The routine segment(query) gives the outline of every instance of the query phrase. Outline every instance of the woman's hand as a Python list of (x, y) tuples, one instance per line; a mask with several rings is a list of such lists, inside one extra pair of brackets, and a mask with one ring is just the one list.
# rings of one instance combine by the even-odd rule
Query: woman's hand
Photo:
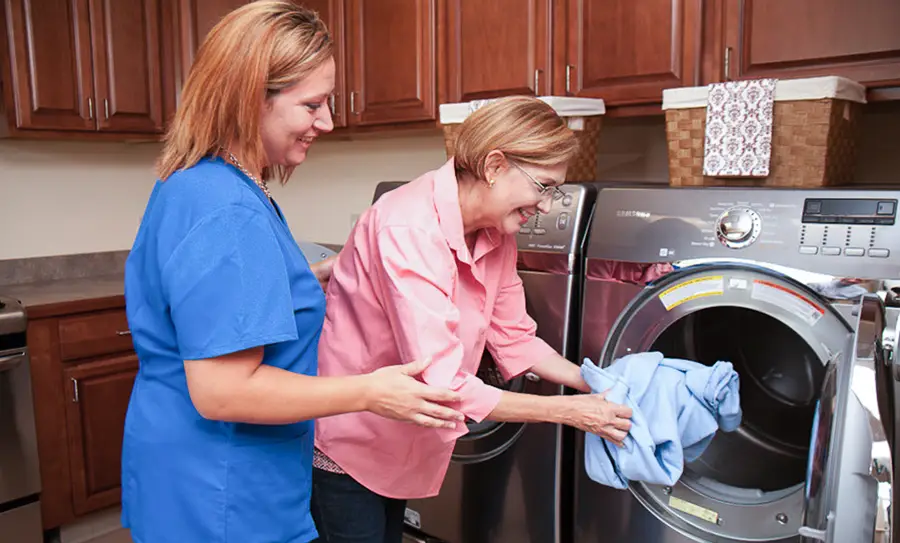
[(568, 405), (567, 411), (564, 415), (565, 423), (589, 433), (597, 435), (621, 446), (631, 427), (632, 410), (626, 406), (610, 402), (605, 399), (605, 393), (598, 394), (581, 394), (564, 397)]
[(462, 398), (455, 391), (429, 386), (413, 378), (424, 371), (432, 361), (428, 359), (403, 365), (383, 367), (365, 376), (369, 379), (365, 401), (366, 410), (387, 418), (414, 423), (423, 427), (452, 429), (464, 420), (464, 414), (440, 404), (458, 402)]
[(337, 259), (337, 255), (333, 255), (314, 264), (310, 265), (310, 267), (323, 290), (326, 290), (328, 282), (332, 274), (334, 264)]

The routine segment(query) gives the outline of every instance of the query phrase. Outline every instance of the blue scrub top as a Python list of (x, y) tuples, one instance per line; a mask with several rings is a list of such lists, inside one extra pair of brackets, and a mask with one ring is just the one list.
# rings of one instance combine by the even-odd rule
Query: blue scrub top
[(127, 413), (122, 456), (122, 520), (137, 543), (305, 543), (318, 537), (309, 510), (314, 429), (312, 420), (286, 425), (259, 425), (206, 420), (197, 412), (189, 397), (183, 361), (209, 358), (265, 345), (263, 363), (297, 373), (316, 375), (317, 347), (326, 308), (324, 294), (281, 215), (249, 178), (223, 160), (207, 158), (155, 185), (125, 269), (125, 293), (128, 320), (140, 365)]

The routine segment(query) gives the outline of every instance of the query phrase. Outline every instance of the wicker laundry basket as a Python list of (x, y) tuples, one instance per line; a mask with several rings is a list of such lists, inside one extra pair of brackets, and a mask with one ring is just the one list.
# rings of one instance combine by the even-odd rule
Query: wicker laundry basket
[(762, 178), (723, 178), (703, 176), (703, 170), (708, 87), (666, 89), (663, 94), (663, 107), (665, 111), (670, 181), (671, 186), (745, 186), (816, 187), (844, 185), (852, 181), (855, 166), (859, 123), (865, 98), (865, 87), (853, 81), (837, 77), (779, 80), (776, 85), (773, 112), (771, 160), (768, 177)]
[[(575, 133), (580, 145), (579, 151), (569, 164), (567, 171), (567, 181), (580, 182), (597, 180), (598, 174), (598, 147), (602, 118), (605, 113), (605, 103), (600, 99), (549, 96), (538, 98), (551, 106), (562, 117), (567, 119), (569, 126)], [(447, 157), (453, 157), (456, 132), (460, 125), (471, 113), (492, 100), (479, 100), (470, 102), (445, 104), (440, 105), (440, 120), (443, 130)]]

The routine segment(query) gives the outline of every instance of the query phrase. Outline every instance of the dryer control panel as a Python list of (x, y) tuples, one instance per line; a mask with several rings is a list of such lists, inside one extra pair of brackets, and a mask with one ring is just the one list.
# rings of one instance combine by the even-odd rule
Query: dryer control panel
[(900, 226), (897, 219), (900, 190), (883, 190), (728, 188), (613, 188), (599, 191), (587, 252), (587, 257), (642, 262), (674, 261), (705, 258), (737, 258), (777, 264), (837, 276), (865, 276), (871, 278), (900, 278)]
[(542, 252), (568, 254), (580, 251), (597, 190), (591, 185), (573, 183), (560, 186), (565, 196), (553, 202), (548, 213), (539, 213), (531, 217), (521, 228), (517, 236), (518, 250), (523, 251)]

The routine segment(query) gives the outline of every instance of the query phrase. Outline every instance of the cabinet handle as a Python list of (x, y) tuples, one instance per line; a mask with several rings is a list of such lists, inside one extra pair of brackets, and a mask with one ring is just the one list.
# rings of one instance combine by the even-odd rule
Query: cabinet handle
[(355, 91), (351, 91), (350, 96), (350, 110), (351, 114), (356, 115), (357, 113), (355, 106), (355, 97), (356, 93)]
[(540, 76), (541, 70), (539, 69), (535, 69), (534, 74), (534, 90), (535, 96), (539, 96), (540, 94), (540, 89), (539, 85), (540, 81)]
[(73, 384), (73, 389), (74, 393), (73, 398), (73, 403), (78, 403), (79, 401), (79, 395), (78, 380), (74, 378), (70, 378)]
[(108, 99), (104, 99), (104, 103), (105, 117), (106, 120), (109, 120), (109, 104)]
[(571, 83), (571, 78), (572, 72), (574, 68), (572, 65), (566, 65), (565, 80), (565, 92), (570, 95), (572, 86)]
[(724, 53), (723, 80), (728, 82), (730, 79), (730, 67), (731, 47), (725, 47)]
[(335, 117), (337, 116), (336, 107), (335, 103), (336, 99), (335, 94), (331, 94), (329, 98), (329, 105), (331, 112), (332, 116)]
[(88, 97), (89, 120), (93, 120), (94, 118), (94, 112), (93, 101), (92, 97)]
[(129, 330), (116, 331), (116, 334), (119, 336), (128, 336), (132, 333), (129, 328)]

